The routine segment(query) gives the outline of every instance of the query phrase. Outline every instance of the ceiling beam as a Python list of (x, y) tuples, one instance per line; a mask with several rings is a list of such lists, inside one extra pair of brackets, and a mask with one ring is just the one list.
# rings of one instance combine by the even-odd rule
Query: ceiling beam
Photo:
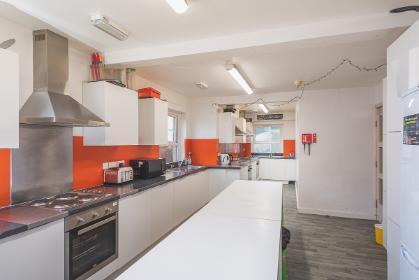
[(282, 28), (246, 33), (220, 37), (155, 46), (115, 51), (104, 51), (108, 64), (129, 64), (133, 66), (137, 63), (153, 60), (190, 55), (207, 53), (237, 49), (284, 43), (296, 41), (334, 36), (389, 29), (399, 27), (411, 26), (418, 18), (416, 13), (408, 13), (396, 15), (387, 13), (382, 13), (367, 16), (338, 19), (326, 21), (316, 22), (308, 24), (291, 26)]

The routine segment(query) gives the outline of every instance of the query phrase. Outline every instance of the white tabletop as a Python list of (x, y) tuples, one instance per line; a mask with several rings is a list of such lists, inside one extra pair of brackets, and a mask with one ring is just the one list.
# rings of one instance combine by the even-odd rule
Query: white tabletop
[[(269, 182), (236, 181), (206, 207), (192, 217), (116, 279), (121, 280), (169, 280), (231, 280), (235, 279), (246, 280), (273, 280), (278, 278), (280, 259), (281, 216), (282, 202), (282, 184)], [(257, 208), (256, 201), (264, 206)], [(246, 209), (246, 204), (250, 207), (252, 211)], [(226, 203), (232, 204), (227, 208)]]
[(229, 216), (262, 219), (267, 219), (277, 221), (281, 221), (282, 217), (282, 183), (270, 181), (246, 181), (240, 180), (234, 182), (200, 211), (200, 213), (207, 214), (227, 215)]

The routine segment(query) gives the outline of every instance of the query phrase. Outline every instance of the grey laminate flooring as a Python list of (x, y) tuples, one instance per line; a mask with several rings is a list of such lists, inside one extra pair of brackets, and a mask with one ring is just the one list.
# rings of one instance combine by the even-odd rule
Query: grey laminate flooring
[(284, 185), (284, 194), (285, 227), (291, 230), (291, 242), (288, 247), (287, 254), (287, 280), (347, 280), (351, 279), (362, 280), (387, 280), (386, 263), (386, 250), (374, 243), (374, 221), (328, 217), (324, 216), (301, 214), (297, 213), (295, 190), (293, 185)]

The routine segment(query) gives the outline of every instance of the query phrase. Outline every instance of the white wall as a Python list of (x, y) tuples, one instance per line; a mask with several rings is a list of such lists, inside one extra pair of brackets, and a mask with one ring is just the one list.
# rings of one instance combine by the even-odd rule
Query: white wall
[(317, 133), (318, 143), (311, 146), (311, 155), (303, 154), (301, 141), (297, 141), (298, 169), (298, 206), (300, 212), (336, 216), (371, 219), (375, 219), (375, 146), (374, 107), (380, 98), (381, 86), (377, 87), (315, 91), (307, 91), (297, 106), (297, 124), (298, 136), (302, 133)]
[(275, 120), (257, 121), (257, 117), (258, 113), (246, 114), (246, 118), (253, 118), (253, 123), (252, 121), (253, 126), (262, 125), (280, 125), (281, 127), (281, 138), (284, 140), (295, 140), (296, 138), (295, 114), (295, 112), (289, 112), (287, 111), (283, 112), (279, 111), (275, 111), (275, 113), (279, 113), (283, 114), (283, 119), (281, 120)]
[[(211, 139), (218, 138), (217, 131), (217, 104), (242, 104), (255, 102), (261, 97), (266, 103), (275, 102), (286, 101), (293, 97), (299, 93), (293, 92), (286, 92), (282, 93), (278, 93), (259, 95), (255, 94), (251, 95), (244, 94), (239, 96), (226, 96), (195, 98), (191, 98), (191, 117), (190, 121), (191, 133), (191, 138), (200, 139)], [(291, 127), (288, 131), (292, 131)]]

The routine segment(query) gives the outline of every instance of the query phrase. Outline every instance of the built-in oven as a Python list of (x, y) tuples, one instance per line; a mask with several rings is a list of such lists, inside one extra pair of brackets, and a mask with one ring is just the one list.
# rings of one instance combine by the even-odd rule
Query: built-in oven
[(86, 279), (105, 266), (110, 263), (118, 257), (118, 202), (114, 201), (102, 205), (70, 216), (65, 219), (65, 240), (66, 244), (65, 251), (65, 280), (81, 280)]

